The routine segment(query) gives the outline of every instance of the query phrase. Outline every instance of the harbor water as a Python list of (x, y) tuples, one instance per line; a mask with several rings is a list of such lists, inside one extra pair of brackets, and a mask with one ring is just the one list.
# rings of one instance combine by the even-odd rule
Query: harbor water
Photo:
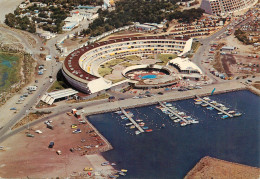
[[(156, 108), (157, 105), (143, 107), (126, 110), (132, 112), (134, 115), (133, 119), (141, 119), (149, 129), (153, 129), (153, 132), (136, 135), (134, 133), (135, 129), (130, 129), (125, 124), (130, 122), (120, 118), (120, 114), (110, 113), (88, 116), (89, 120), (112, 145), (114, 149), (103, 154), (106, 160), (117, 163), (115, 169), (121, 169), (123, 168), (128, 170), (126, 178), (170, 178), (183, 178), (203, 156), (210, 156), (220, 159), (256, 167), (260, 167), (259, 155), (260, 97), (248, 91), (238, 91), (229, 93), (210, 96), (210, 98), (223, 104), (233, 110), (241, 112), (242, 116), (224, 119), (221, 119), (221, 115), (218, 115), (216, 110), (209, 110), (199, 105), (195, 105), (193, 99), (171, 102), (177, 109), (198, 120), (199, 124), (193, 124), (182, 127), (178, 123), (174, 123), (169, 117), (160, 110)], [(165, 128), (162, 128), (162, 124), (165, 124)]]

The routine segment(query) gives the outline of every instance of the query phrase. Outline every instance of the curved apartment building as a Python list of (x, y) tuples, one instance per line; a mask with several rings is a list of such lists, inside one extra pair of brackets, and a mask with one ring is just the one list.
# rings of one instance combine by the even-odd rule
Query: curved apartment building
[(98, 67), (103, 63), (107, 61), (125, 56), (139, 54), (152, 54), (156, 53), (167, 54), (171, 54), (175, 53), (180, 55), (190, 50), (192, 42), (192, 39), (186, 39), (180, 38), (172, 39), (168, 39), (164, 36), (146, 36), (144, 37), (138, 37), (124, 38), (94, 43), (87, 46), (82, 47), (74, 51), (67, 56), (64, 62), (62, 69), (63, 74), (69, 83), (77, 89), (83, 92), (88, 94), (92, 94), (104, 90), (108, 89), (112, 86), (112, 82), (101, 77), (98, 73)]
[(206, 13), (211, 14), (218, 15), (223, 14), (230, 13), (244, 9), (252, 6), (258, 1), (256, 0), (202, 0), (201, 7), (201, 8), (205, 10)]

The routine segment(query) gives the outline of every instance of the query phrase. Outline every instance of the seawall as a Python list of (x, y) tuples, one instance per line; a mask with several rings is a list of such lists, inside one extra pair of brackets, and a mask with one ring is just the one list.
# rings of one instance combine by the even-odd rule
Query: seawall
[(151, 105), (156, 104), (160, 101), (175, 101), (193, 98), (195, 98), (195, 95), (202, 96), (209, 96), (214, 88), (216, 89), (214, 93), (215, 94), (225, 93), (235, 91), (241, 90), (245, 90), (247, 89), (245, 85), (236, 81), (233, 82), (226, 83), (207, 85), (209, 86), (205, 86), (201, 89), (198, 89), (186, 91), (174, 91), (168, 92), (163, 95), (158, 95), (151, 97), (147, 98), (131, 99), (122, 100), (122, 101), (109, 102), (98, 105), (88, 107), (83, 109), (84, 110), (83, 114), (88, 116), (91, 115), (120, 110), (120, 107), (126, 109), (138, 107)]

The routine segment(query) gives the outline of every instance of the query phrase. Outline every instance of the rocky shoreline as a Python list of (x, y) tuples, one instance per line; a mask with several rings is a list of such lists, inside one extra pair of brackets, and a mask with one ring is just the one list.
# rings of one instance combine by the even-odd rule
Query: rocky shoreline
[(217, 179), (224, 179), (239, 178), (244, 179), (242, 178), (251, 179), (258, 179), (260, 175), (260, 168), (253, 167), (236, 163), (230, 162), (207, 156), (206, 156), (199, 161), (192, 170), (191, 169), (185, 177), (185, 179), (208, 179), (212, 178)]

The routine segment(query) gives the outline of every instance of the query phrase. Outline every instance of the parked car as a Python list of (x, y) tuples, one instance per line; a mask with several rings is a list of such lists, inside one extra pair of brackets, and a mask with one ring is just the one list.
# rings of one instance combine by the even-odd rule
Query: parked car
[(55, 142), (51, 141), (48, 147), (49, 148), (53, 148), (54, 144), (54, 143)]
[(25, 136), (30, 137), (34, 137), (34, 135), (29, 133)]
[(58, 150), (55, 152), (59, 155), (61, 155), (62, 154), (60, 150)]
[(42, 131), (38, 130), (35, 130), (35, 133), (42, 134)]
[(81, 133), (81, 130), (79, 128), (73, 131), (74, 134)]

